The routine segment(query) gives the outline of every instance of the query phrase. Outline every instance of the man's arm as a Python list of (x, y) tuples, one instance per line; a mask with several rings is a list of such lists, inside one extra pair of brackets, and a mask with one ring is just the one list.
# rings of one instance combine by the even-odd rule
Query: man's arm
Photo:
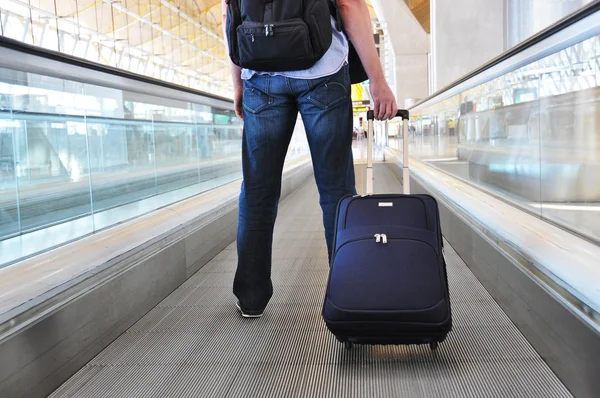
[[(228, 58), (230, 66), (234, 89), (234, 105), (237, 116), (241, 119), (243, 119), (242, 105), (243, 89), (243, 83), (241, 77), (241, 68), (233, 63), (229, 57)], [(226, 54), (229, 54), (229, 50), (227, 42), (227, 31), (226, 33), (227, 25), (226, 23), (227, 19), (227, 5), (226, 0), (222, 0), (222, 22), (225, 44), (226, 50)]]
[(385, 79), (384, 73), (377, 52), (374, 41), (372, 28), (368, 8), (364, 0), (337, 0), (339, 12), (342, 19), (345, 31), (355, 48), (359, 56), (367, 74), (371, 85), (370, 91), (374, 101), (374, 111), (376, 119), (381, 120), (387, 120), (395, 117), (398, 108), (394, 96)]

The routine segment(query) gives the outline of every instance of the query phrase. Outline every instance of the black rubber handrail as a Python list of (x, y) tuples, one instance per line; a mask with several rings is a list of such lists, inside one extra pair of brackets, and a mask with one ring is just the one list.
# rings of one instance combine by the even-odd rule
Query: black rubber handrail
[(231, 99), (168, 82), (158, 79), (141, 75), (111, 66), (101, 64), (81, 58), (21, 42), (4, 36), (0, 36), (0, 47), (9, 49), (72, 65), (134, 80), (171, 89), (226, 102), (233, 104)]
[(599, 11), (600, 11), (600, 0), (596, 0), (586, 5), (552, 25), (546, 28), (513, 47), (467, 74), (434, 93), (426, 98), (419, 101), (410, 107), (409, 110), (413, 109), (422, 104), (440, 95), (465, 82), (516, 55), (537, 44), (570, 26)]

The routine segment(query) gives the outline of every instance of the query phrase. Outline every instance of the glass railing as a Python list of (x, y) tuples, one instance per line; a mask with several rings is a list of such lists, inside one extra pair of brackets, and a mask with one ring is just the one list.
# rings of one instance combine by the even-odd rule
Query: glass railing
[[(429, 100), (411, 110), (409, 155), (461, 179), (534, 215), (600, 244), (600, 36), (593, 36), (492, 79), (440, 101)], [(403, 146), (400, 126), (396, 123), (388, 126), (388, 146), (401, 151)]]
[[(240, 179), (242, 122), (236, 118), (231, 106), (220, 108), (192, 102), (169, 99), (14, 70), (0, 68), (0, 268), (23, 258), (58, 246), (173, 203)], [(291, 162), (309, 154), (302, 124), (299, 120), (286, 161)]]

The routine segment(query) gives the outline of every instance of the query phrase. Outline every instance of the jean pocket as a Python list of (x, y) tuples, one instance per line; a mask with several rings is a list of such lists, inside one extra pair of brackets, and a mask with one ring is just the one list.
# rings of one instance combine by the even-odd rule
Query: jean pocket
[(336, 81), (328, 81), (330, 82), (325, 82), (318, 85), (312, 90), (307, 99), (316, 106), (324, 110), (331, 108), (340, 103), (349, 99), (349, 89), (345, 87), (345, 85)]
[(242, 99), (243, 106), (246, 110), (254, 114), (258, 114), (269, 106), (273, 102), (272, 97), (265, 93), (254, 87), (248, 87), (244, 89), (243, 100)]

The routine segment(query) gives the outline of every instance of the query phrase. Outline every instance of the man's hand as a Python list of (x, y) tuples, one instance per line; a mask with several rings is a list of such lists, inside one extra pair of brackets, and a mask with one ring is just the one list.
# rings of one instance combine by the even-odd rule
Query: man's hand
[(234, 106), (235, 112), (238, 118), (243, 119), (243, 90), (243, 86), (236, 86), (234, 90)]
[(369, 12), (365, 0), (337, 0), (338, 8), (344, 24), (346, 33), (356, 49), (370, 81), (371, 86), (370, 89), (371, 95), (374, 102), (374, 115), (377, 120), (387, 120), (395, 117), (397, 110), (397, 105), (394, 96), (385, 80), (385, 78), (378, 54), (375, 46)]
[(396, 116), (398, 109), (395, 97), (386, 81), (383, 79), (370, 82), (370, 91), (374, 104), (374, 116), (376, 120), (388, 120), (392, 119)]

